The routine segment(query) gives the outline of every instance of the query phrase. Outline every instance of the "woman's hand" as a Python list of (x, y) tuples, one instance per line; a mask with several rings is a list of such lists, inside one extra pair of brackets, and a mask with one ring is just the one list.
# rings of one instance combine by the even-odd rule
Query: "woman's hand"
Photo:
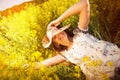
[(61, 22), (57, 19), (52, 21), (48, 24), (47, 29), (49, 29), (51, 27), (57, 27)]
[(35, 70), (36, 68), (36, 70), (40, 69), (41, 62), (40, 64), (40, 62), (36, 62)]

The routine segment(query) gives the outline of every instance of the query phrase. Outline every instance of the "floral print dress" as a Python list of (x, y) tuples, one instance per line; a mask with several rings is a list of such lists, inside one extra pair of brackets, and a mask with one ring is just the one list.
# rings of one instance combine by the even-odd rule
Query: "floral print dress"
[(73, 43), (72, 47), (67, 51), (66, 49), (63, 53), (64, 57), (66, 57), (67, 60), (75, 64), (79, 65), (81, 69), (86, 76), (89, 80), (109, 80), (110, 78), (110, 77), (114, 76), (114, 70), (116, 67), (120, 67), (120, 49), (114, 44), (101, 40), (99, 40), (88, 33), (82, 31), (78, 29), (77, 29), (73, 32), (75, 35), (73, 39)]

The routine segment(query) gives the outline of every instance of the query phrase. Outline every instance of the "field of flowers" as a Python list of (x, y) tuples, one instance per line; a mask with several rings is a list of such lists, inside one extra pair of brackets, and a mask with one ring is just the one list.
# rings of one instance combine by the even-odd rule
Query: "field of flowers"
[[(41, 42), (42, 38), (45, 34), (46, 30), (46, 26), (47, 26), (49, 22), (55, 19), (59, 16), (67, 9), (76, 2), (79, 0), (46, 0), (45, 2), (40, 4), (35, 4), (37, 3), (33, 2), (26, 3), (16, 8), (12, 8), (6, 11), (2, 12), (0, 12), (0, 80), (85, 80), (85, 77), (78, 66), (76, 66), (73, 64), (70, 66), (66, 66), (62, 63), (51, 67), (47, 67), (41, 66), (39, 70), (35, 70), (34, 68), (35, 66), (35, 62), (42, 61), (47, 58), (51, 57), (56, 54), (53, 49), (52, 46), (48, 49), (44, 49), (42, 46)], [(119, 36), (119, 32), (115, 34), (115, 40), (111, 40), (110, 28), (108, 28), (103, 24), (99, 24), (102, 22), (101, 17), (100, 17), (103, 13), (98, 10), (98, 6), (102, 6), (97, 4), (100, 2), (96, 0), (94, 0), (90, 2), (91, 4), (91, 13), (90, 30), (91, 34), (92, 34), (100, 39), (102, 39), (110, 41), (120, 45), (120, 42), (118, 36)], [(71, 32), (74, 27), (76, 27), (78, 19), (78, 15), (74, 15), (67, 19), (63, 22), (61, 23), (60, 27), (69, 23), (71, 23), (72, 24), (70, 29), (68, 29), (68, 32)], [(30, 64), (31, 66), (27, 68), (23, 67), (24, 64)], [(102, 35), (101, 33), (107, 28), (107, 32), (103, 32), (106, 34)], [(107, 7), (103, 4), (105, 6), (105, 10)], [(118, 26), (118, 30), (120, 29)], [(109, 20), (110, 21), (111, 17)]]

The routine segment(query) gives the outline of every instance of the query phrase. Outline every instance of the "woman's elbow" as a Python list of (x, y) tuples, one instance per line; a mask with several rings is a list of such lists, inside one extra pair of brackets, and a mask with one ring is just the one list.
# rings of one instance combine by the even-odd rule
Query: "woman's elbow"
[(78, 4), (81, 5), (83, 5), (84, 8), (85, 6), (88, 7), (89, 5), (89, 0), (79, 0)]

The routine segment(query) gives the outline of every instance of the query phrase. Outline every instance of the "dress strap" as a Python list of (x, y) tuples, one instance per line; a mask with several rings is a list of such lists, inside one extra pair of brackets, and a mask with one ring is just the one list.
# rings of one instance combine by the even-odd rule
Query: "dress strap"
[(58, 54), (65, 58), (67, 62), (70, 62), (66, 56), (65, 56), (61, 53)]
[(66, 59), (67, 60), (68, 60), (67, 57), (66, 58), (63, 54), (59, 54)]

